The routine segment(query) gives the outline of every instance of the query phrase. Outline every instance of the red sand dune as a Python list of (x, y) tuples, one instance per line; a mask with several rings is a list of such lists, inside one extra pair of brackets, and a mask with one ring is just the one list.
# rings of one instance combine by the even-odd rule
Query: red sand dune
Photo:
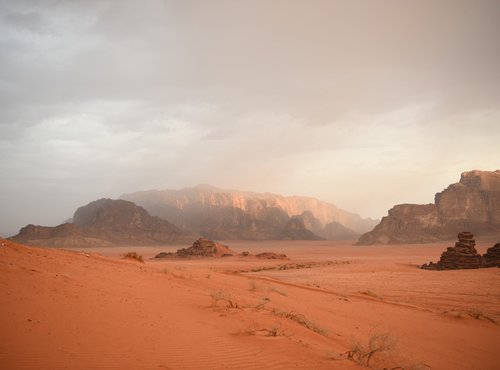
[[(366, 368), (348, 359), (345, 353), (353, 348), (355, 341), (365, 345), (374, 333), (385, 333), (394, 343), (392, 350), (372, 356), (371, 363), (375, 368), (402, 366), (406, 369), (499, 369), (500, 317), (500, 268), (463, 271), (428, 271), (417, 269), (416, 265), (436, 259), (446, 245), (356, 247), (336, 242), (292, 242), (226, 243), (235, 251), (286, 253), (292, 261), (264, 261), (253, 258), (230, 257), (219, 259), (151, 261), (147, 259), (145, 264), (119, 258), (119, 254), (133, 249), (97, 249), (90, 253), (27, 247), (5, 241), (7, 245), (0, 249), (0, 363), (0, 369), (358, 369)], [(321, 262), (308, 268), (281, 270), (262, 270), (286, 262)], [(135, 248), (137, 252), (149, 257), (165, 249)], [(237, 271), (252, 269), (257, 272), (243, 273)]]

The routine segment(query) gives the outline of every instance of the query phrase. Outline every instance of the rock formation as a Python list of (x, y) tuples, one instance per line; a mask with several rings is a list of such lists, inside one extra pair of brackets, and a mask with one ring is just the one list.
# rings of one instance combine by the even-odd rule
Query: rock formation
[(317, 234), (327, 240), (356, 240), (360, 235), (360, 234), (348, 228), (337, 222), (332, 222), (325, 225), (324, 229)]
[(362, 245), (377, 244), (425, 243), (451, 239), (461, 230), (468, 229), (479, 235), (490, 234), (500, 234), (500, 170), (492, 172), (475, 170), (468, 172), (462, 173), (460, 182), (453, 184), (435, 196), (435, 203), (425, 205), (405, 204), (397, 205), (388, 211), (388, 215), (371, 231), (362, 235), (357, 242)]
[[(372, 229), (378, 221), (367, 219), (363, 219), (358, 215), (339, 209), (333, 205), (313, 198), (292, 196), (288, 197), (267, 193), (255, 193), (220, 189), (205, 185), (201, 185), (196, 187), (179, 190), (160, 190), (145, 191), (122, 195), (121, 198), (132, 201), (148, 210), (152, 214), (163, 218), (186, 230), (190, 230), (210, 238), (217, 239), (278, 239), (282, 236), (289, 238), (285, 231), (291, 218), (295, 216), (302, 216), (306, 229), (317, 235), (324, 236), (319, 234), (328, 223), (336, 222), (355, 233), (361, 233)], [(303, 233), (308, 238), (312, 236), (308, 233)], [(326, 235), (335, 236), (332, 233)]]
[(178, 249), (175, 253), (166, 252), (162, 252), (155, 256), (155, 258), (170, 258), (175, 257), (182, 258), (205, 257), (222, 257), (233, 256), (237, 254), (226, 246), (205, 238), (200, 238), (195, 241), (191, 247), (187, 248)]
[(422, 266), (423, 269), (438, 270), (470, 269), (472, 269), (484, 267), (483, 258), (477, 252), (475, 248), (475, 242), (473, 234), (469, 232), (461, 232), (457, 235), (459, 240), (454, 247), (448, 247), (446, 251), (442, 253), (440, 260), (436, 263), (431, 262)]
[(303, 218), (300, 216), (293, 216), (287, 223), (282, 231), (278, 234), (277, 239), (284, 240), (320, 240), (323, 239), (312, 232), (312, 231), (306, 228)]
[(485, 267), (500, 267), (500, 243), (496, 243), (493, 247), (488, 248), (486, 253), (483, 256), (484, 263)]
[(21, 229), (19, 233), (11, 239), (27, 244), (44, 246), (71, 247), (109, 246), (116, 245), (155, 245), (187, 240), (191, 236), (187, 235), (177, 227), (164, 220), (152, 216), (144, 209), (131, 202), (122, 200), (100, 199), (76, 210), (73, 217), (74, 223), (67, 223), (54, 227), (36, 226), (31, 224)]
[(262, 259), (274, 259), (285, 260), (289, 260), (288, 256), (284, 254), (279, 254), (272, 252), (264, 252), (257, 254), (255, 257)]

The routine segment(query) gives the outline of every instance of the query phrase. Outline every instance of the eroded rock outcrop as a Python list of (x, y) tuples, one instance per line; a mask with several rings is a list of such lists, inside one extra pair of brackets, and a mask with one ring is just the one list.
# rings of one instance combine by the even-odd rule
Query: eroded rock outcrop
[(200, 238), (195, 241), (191, 247), (179, 249), (175, 253), (167, 252), (162, 252), (155, 256), (155, 258), (184, 258), (207, 257), (222, 257), (233, 256), (237, 254), (237, 253), (233, 251), (227, 246), (213, 241), (206, 238)]
[(264, 252), (257, 254), (255, 257), (262, 259), (272, 259), (285, 260), (289, 260), (288, 256), (285, 254), (280, 254), (273, 252)]
[(459, 183), (453, 184), (435, 196), (435, 203), (425, 205), (405, 204), (397, 205), (388, 211), (388, 215), (371, 231), (362, 235), (358, 240), (358, 244), (364, 245), (375, 244), (425, 243), (451, 239), (461, 230), (467, 229), (481, 235), (492, 233), (500, 235), (500, 170), (494, 171), (481, 171), (476, 170), (462, 173)]
[(448, 247), (446, 251), (442, 253), (440, 260), (436, 263), (431, 262), (421, 266), (422, 269), (439, 270), (471, 269), (473, 269), (484, 267), (483, 257), (477, 253), (475, 246), (475, 242), (473, 234), (469, 232), (462, 232), (457, 235), (459, 240), (454, 247)]
[(483, 256), (484, 262), (485, 267), (500, 267), (500, 243), (496, 243), (493, 247), (488, 248), (487, 251)]
[(21, 229), (12, 239), (16, 241), (31, 245), (65, 247), (89, 247), (121, 245), (155, 245), (188, 240), (193, 238), (174, 225), (157, 217), (151, 215), (144, 209), (131, 202), (122, 200), (100, 199), (77, 209), (73, 217), (73, 223), (66, 223), (53, 227), (37, 226), (31, 224)]

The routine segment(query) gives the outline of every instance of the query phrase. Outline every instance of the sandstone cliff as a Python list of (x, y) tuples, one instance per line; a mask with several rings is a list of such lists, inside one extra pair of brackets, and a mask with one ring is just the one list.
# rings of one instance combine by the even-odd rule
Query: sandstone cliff
[(165, 219), (185, 229), (192, 230), (212, 239), (272, 239), (281, 238), (291, 218), (295, 216), (302, 216), (307, 229), (316, 234), (323, 231), (326, 224), (336, 222), (358, 234), (372, 229), (377, 224), (375, 220), (363, 219), (358, 215), (339, 209), (333, 205), (313, 198), (296, 196), (286, 197), (274, 194), (246, 192), (220, 189), (205, 185), (201, 185), (196, 187), (179, 190), (154, 190), (123, 194), (120, 198), (132, 201), (148, 210), (152, 214)]
[(73, 217), (73, 223), (67, 223), (54, 227), (36, 226), (31, 224), (21, 229), (16, 236), (12, 237), (13, 240), (27, 244), (46, 246), (66, 247), (83, 246), (81, 247), (98, 246), (127, 245), (146, 245), (163, 244), (171, 242), (190, 240), (191, 238), (177, 227), (164, 220), (152, 216), (144, 209), (131, 202), (122, 200), (100, 199), (77, 209)]
[(462, 230), (470, 230), (477, 235), (492, 233), (500, 233), (500, 171), (474, 171), (462, 173), (459, 183), (452, 184), (435, 196), (435, 203), (425, 205), (405, 204), (397, 205), (388, 211), (388, 215), (370, 232), (363, 234), (359, 239), (358, 244), (386, 244), (409, 243), (424, 243), (451, 239)]

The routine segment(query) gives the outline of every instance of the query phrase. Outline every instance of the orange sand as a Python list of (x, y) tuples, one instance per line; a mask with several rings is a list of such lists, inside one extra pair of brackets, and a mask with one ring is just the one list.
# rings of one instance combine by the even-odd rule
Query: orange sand
[[(390, 351), (374, 355), (370, 364), (377, 369), (401, 366), (407, 369), (500, 369), (500, 324), (500, 303), (500, 272), (499, 268), (440, 272), (421, 270), (415, 266), (436, 259), (450, 242), (430, 245), (357, 247), (344, 242), (223, 242), (236, 251), (287, 253), (291, 261), (264, 261), (253, 258), (231, 257), (216, 259), (155, 261), (147, 259), (161, 251), (175, 250), (178, 246), (163, 248), (106, 248), (83, 252), (25, 247), (7, 241), (0, 251), (0, 369), (365, 369), (347, 358), (345, 354), (357, 342), (365, 344), (373, 333), (387, 333), (396, 344)], [(315, 262), (334, 261), (338, 263), (301, 269), (237, 272), (287, 263)], [(119, 255), (133, 249), (147, 258), (145, 263), (121, 259)], [(480, 253), (494, 242), (478, 240)], [(214, 298), (223, 298), (213, 305)]]

